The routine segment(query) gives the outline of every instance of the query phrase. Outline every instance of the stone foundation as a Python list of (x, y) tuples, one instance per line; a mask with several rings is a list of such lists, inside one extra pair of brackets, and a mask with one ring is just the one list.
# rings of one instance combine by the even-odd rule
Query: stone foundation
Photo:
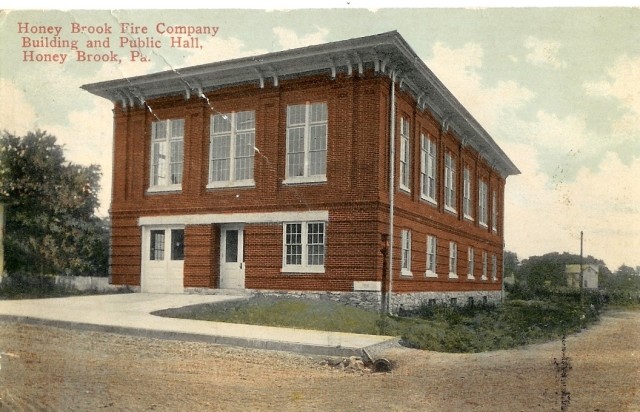
[[(382, 293), (378, 291), (333, 292), (329, 291), (293, 291), (248, 289), (238, 290), (195, 288), (186, 288), (185, 293), (212, 294), (232, 294), (258, 296), (291, 297), (324, 300), (330, 301), (370, 310), (380, 311), (382, 302)], [(452, 305), (455, 298), (455, 305), (463, 306), (470, 303), (469, 298), (473, 298), (473, 304), (487, 303), (492, 304), (500, 304), (502, 300), (502, 291), (466, 291), (464, 292), (419, 292), (396, 294), (392, 294), (391, 304), (392, 312), (397, 313), (403, 310), (415, 309), (424, 304), (447, 305)]]

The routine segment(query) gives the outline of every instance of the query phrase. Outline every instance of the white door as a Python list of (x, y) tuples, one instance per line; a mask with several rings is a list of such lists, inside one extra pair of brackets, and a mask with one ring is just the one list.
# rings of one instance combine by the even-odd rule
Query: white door
[(148, 293), (183, 293), (184, 289), (183, 280), (184, 254), (184, 227), (144, 227), (143, 232), (143, 246), (141, 290)]
[(220, 289), (244, 289), (245, 285), (245, 274), (243, 250), (243, 230), (242, 226), (234, 225), (225, 225), (221, 227), (220, 236)]

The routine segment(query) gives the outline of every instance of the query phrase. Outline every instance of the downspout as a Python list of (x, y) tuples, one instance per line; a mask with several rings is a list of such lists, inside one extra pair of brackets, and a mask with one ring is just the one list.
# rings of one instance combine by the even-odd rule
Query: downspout
[(393, 259), (394, 237), (394, 221), (395, 181), (395, 113), (396, 109), (395, 104), (395, 92), (396, 72), (392, 70), (390, 73), (391, 82), (390, 121), (390, 138), (389, 167), (390, 171), (389, 184), (389, 199), (390, 197), (389, 212), (390, 216), (389, 221), (389, 239), (388, 280), (387, 303), (387, 312), (392, 315), (392, 306), (391, 308), (393, 285)]

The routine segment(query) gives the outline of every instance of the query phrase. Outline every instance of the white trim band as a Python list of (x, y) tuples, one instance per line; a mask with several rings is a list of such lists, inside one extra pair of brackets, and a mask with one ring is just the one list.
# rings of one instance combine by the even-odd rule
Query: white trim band
[(229, 213), (207, 214), (177, 215), (151, 216), (143, 216), (138, 219), (138, 226), (161, 225), (190, 225), (239, 223), (275, 223), (301, 221), (328, 221), (329, 215), (328, 210), (311, 210), (309, 211), (293, 211), (277, 212), (255, 213)]

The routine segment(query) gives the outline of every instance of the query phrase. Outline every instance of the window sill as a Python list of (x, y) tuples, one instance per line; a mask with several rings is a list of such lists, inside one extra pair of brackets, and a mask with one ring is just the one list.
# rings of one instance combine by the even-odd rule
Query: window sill
[(179, 192), (183, 191), (181, 185), (170, 185), (168, 186), (157, 186), (149, 187), (146, 192), (147, 194), (158, 193), (164, 193)]
[(479, 226), (485, 229), (488, 229), (488, 225), (485, 223), (481, 222), (480, 221)]
[(205, 187), (208, 189), (215, 189), (238, 188), (255, 188), (255, 180), (247, 180), (245, 181), (240, 181), (232, 182), (226, 181), (210, 183)]
[(488, 279), (486, 276), (482, 276), (481, 279), (483, 281), (487, 281)]
[(474, 222), (474, 218), (471, 216), (467, 214), (466, 215), (465, 213), (464, 218), (467, 221)]
[(467, 275), (467, 280), (475, 280), (475, 277), (472, 275)]
[(328, 182), (325, 174), (321, 176), (299, 177), (287, 178), (281, 182), (284, 185), (310, 184), (320, 184)]
[(400, 191), (406, 194), (411, 194), (411, 192), (410, 188), (402, 184), (400, 184), (399, 187), (399, 191)]
[(457, 216), (458, 215), (457, 210), (451, 207), (447, 206), (445, 206), (444, 209), (447, 212), (453, 214)]
[(458, 279), (458, 275), (455, 273), (450, 272), (448, 276), (450, 280), (451, 279)]
[(438, 277), (437, 273), (436, 273), (432, 271), (426, 271), (425, 273), (425, 277), (430, 278), (436, 278)]
[(325, 270), (324, 266), (303, 266), (286, 266), (281, 268), (281, 273), (294, 274), (324, 274)]
[(406, 269), (402, 269), (400, 273), (401, 277), (413, 277), (413, 273), (409, 270)]
[(437, 201), (436, 203), (435, 199), (428, 197), (424, 195), (421, 195), (420, 199), (425, 202), (430, 204), (431, 205), (435, 207), (437, 206)]

